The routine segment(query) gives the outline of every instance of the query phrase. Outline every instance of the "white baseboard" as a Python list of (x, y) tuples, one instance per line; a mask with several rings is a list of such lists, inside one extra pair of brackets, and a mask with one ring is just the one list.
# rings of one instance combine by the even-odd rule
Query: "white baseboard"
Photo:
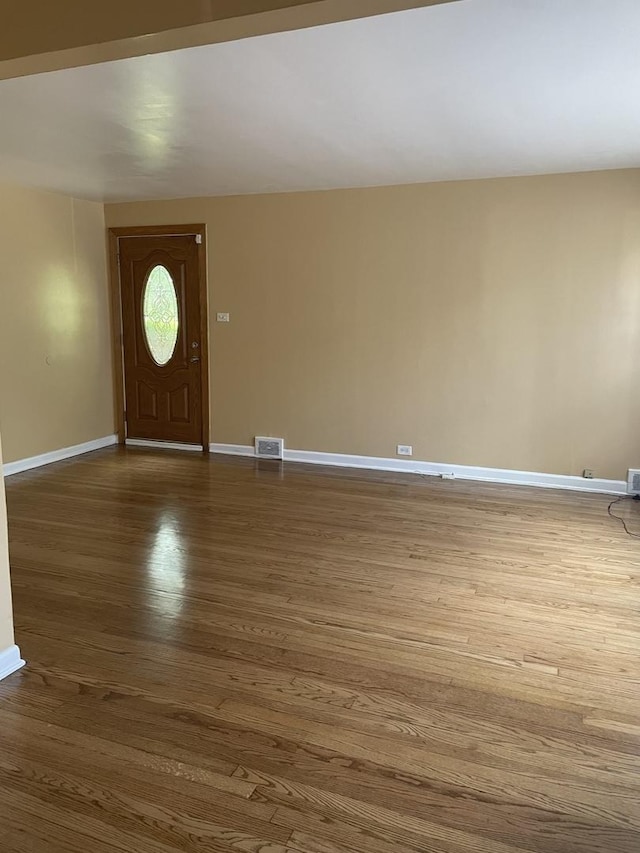
[(25, 661), (21, 659), (20, 650), (17, 645), (12, 645), (0, 653), (0, 681), (18, 670), (25, 665)]
[[(453, 478), (486, 482), (612, 494), (627, 494), (626, 481), (599, 479), (586, 479), (578, 476), (553, 474), (419, 461), (411, 459), (403, 459), (376, 457), (285, 449), (284, 461), (342, 467), (347, 467), (396, 472), (412, 473), (439, 477), (453, 474)], [(243, 456), (255, 456), (254, 446), (248, 445), (236, 445), (212, 443), (209, 452), (221, 454)]]
[(110, 446), (118, 443), (117, 435), (110, 435), (105, 437), (40, 455), (4, 464), (3, 473), (5, 477), (18, 473), (40, 467)]
[(128, 438), (125, 441), (125, 445), (135, 447), (146, 447), (158, 449), (165, 449), (203, 452), (203, 446), (201, 445), (151, 440)]
[[(497, 483), (615, 494), (627, 494), (626, 480), (587, 479), (576, 476), (427, 462), (410, 459), (402, 459), (285, 449), (285, 461), (340, 467), (347, 467), (435, 476), (451, 475), (455, 478)], [(118, 440), (115, 434), (106, 437), (21, 460), (5, 464), (2, 469), (5, 477), (77, 456), (116, 444)], [(196, 445), (128, 439), (126, 445), (202, 452), (202, 446)], [(256, 454), (253, 446), (212, 443), (209, 448), (212, 453), (252, 457)]]
[(210, 452), (226, 455), (249, 456), (255, 456), (255, 449), (253, 445), (238, 445), (228, 444), (212, 443), (210, 446)]

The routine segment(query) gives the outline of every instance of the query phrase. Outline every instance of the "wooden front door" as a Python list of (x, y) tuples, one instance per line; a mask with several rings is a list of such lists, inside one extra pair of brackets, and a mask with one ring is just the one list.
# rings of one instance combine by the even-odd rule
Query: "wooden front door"
[(119, 238), (119, 257), (122, 315), (127, 438), (133, 438), (204, 445), (202, 373), (203, 342), (201, 338), (203, 306), (200, 299), (199, 256), (195, 235), (180, 236), (148, 236)]

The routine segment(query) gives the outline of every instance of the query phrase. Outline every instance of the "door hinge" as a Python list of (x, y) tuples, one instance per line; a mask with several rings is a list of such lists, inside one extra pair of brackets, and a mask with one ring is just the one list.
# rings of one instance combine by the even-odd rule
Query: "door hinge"
[(202, 244), (202, 235), (200, 234), (196, 234), (195, 237), (196, 244)]

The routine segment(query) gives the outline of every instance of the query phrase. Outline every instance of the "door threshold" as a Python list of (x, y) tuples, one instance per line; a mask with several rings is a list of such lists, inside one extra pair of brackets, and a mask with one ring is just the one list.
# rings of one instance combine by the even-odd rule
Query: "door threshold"
[(202, 445), (154, 440), (127, 438), (124, 445), (136, 447), (147, 447), (159, 449), (164, 449), (202, 452), (204, 450)]

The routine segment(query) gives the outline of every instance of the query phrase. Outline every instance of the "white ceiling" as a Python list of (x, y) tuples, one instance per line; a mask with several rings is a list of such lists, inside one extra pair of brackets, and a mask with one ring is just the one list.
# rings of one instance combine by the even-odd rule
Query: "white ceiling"
[(338, 24), (0, 82), (0, 179), (34, 185), (91, 199), (118, 200), (283, 191), (640, 166), (640, 0), (464, 0), (460, 2)]

